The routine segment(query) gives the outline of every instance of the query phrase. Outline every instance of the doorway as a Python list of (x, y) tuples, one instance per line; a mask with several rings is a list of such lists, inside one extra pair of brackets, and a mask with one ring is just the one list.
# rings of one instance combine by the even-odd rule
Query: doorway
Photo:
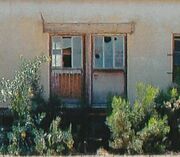
[(125, 93), (126, 81), (126, 62), (125, 41), (125, 36), (123, 35), (96, 35), (94, 36), (93, 37), (93, 57), (92, 84), (92, 106), (97, 107), (106, 107), (108, 101), (111, 97), (115, 95), (119, 96), (123, 96), (127, 93)]

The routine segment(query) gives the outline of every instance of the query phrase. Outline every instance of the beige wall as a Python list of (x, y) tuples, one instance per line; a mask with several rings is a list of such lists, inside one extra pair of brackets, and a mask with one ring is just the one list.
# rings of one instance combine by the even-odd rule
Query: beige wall
[[(49, 37), (48, 33), (42, 33), (42, 23), (40, 13), (42, 13), (45, 19), (49, 22), (62, 22), (60, 23), (76, 22), (87, 23), (85, 22), (98, 23), (120, 23), (135, 21), (135, 32), (127, 37), (128, 75), (127, 84), (128, 96), (132, 102), (135, 97), (135, 84), (140, 81), (144, 82), (151, 83), (161, 88), (165, 88), (172, 83), (172, 76), (166, 72), (172, 72), (172, 58), (167, 56), (168, 53), (172, 53), (172, 33), (180, 33), (180, 0), (111, 0), (113, 1), (105, 0), (0, 0), (0, 77), (12, 78), (14, 71), (17, 67), (19, 56), (22, 55), (26, 57), (32, 57), (42, 53), (49, 54)], [(49, 94), (49, 70), (48, 65), (44, 65), (42, 69), (42, 82), (45, 88), (47, 97)]]

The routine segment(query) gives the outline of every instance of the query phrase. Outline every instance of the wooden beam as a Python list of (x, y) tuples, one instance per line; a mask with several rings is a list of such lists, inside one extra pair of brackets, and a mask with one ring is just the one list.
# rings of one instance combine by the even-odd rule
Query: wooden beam
[(92, 92), (92, 83), (91, 79), (92, 67), (92, 52), (91, 39), (92, 41), (91, 36), (91, 34), (87, 34), (86, 37), (85, 41), (86, 49), (85, 56), (86, 54), (86, 77), (85, 81), (86, 89), (86, 99), (89, 101), (87, 102), (89, 106), (90, 104), (91, 106)]
[(103, 34), (107, 33), (116, 34), (130, 33), (130, 34), (134, 32), (134, 24), (133, 22), (127, 23), (49, 23), (44, 21), (43, 24), (44, 32), (55, 33), (78, 33), (82, 34), (87, 33), (99, 34), (103, 33)]

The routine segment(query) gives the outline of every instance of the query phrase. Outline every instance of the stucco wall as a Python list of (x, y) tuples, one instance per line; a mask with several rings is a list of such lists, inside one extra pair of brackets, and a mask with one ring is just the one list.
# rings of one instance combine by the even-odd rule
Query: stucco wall
[[(135, 22), (135, 32), (132, 34), (127, 36), (127, 57), (128, 67), (127, 84), (128, 96), (132, 102), (135, 97), (135, 84), (140, 81), (144, 82), (151, 83), (161, 88), (165, 88), (172, 83), (172, 75), (166, 73), (172, 71), (172, 57), (168, 57), (167, 54), (172, 52), (172, 33), (180, 33), (180, 1), (176, 0), (111, 0), (113, 1), (105, 0), (0, 0), (0, 77), (12, 78), (14, 71), (17, 67), (19, 56), (22, 55), (26, 57), (32, 57), (42, 53), (49, 54), (49, 37), (48, 33), (43, 33), (42, 28), (42, 23), (40, 13), (42, 13), (45, 19), (51, 22), (79, 22), (84, 23), (88, 22), (95, 23), (112, 23)], [(47, 64), (42, 67), (42, 82), (45, 88), (46, 94), (46, 98), (49, 94), (49, 69)]]

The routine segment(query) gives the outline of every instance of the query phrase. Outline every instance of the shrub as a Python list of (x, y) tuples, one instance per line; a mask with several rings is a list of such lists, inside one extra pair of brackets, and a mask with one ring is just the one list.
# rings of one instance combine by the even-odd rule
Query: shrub
[(52, 155), (62, 154), (62, 152), (66, 152), (71, 149), (72, 149), (74, 141), (73, 140), (71, 132), (71, 125), (70, 128), (66, 131), (62, 131), (59, 127), (60, 121), (61, 121), (60, 117), (58, 117), (54, 120), (53, 120), (51, 124), (48, 132), (46, 134), (43, 130), (36, 132), (36, 136), (34, 142), (35, 140), (35, 147), (38, 154), (43, 155), (43, 154)]
[[(48, 153), (49, 154), (53, 153), (53, 155), (60, 154), (67, 150), (66, 148), (72, 148), (73, 142), (71, 133), (71, 129), (66, 130), (68, 131), (63, 131), (59, 128), (60, 118), (56, 118), (51, 124), (50, 128), (48, 131), (43, 128), (41, 124), (46, 115), (46, 114), (38, 111), (38, 107), (43, 105), (45, 102), (41, 97), (42, 89), (39, 85), (40, 83), (39, 79), (40, 79), (39, 73), (40, 73), (39, 69), (41, 64), (46, 62), (50, 59), (45, 56), (39, 56), (32, 60), (23, 59), (19, 68), (19, 71), (16, 71), (14, 78), (12, 81), (4, 79), (0, 80), (0, 102), (9, 102), (10, 109), (13, 113), (14, 119), (13, 123), (9, 131), (1, 131), (0, 134), (4, 135), (5, 138), (0, 145), (1, 145), (1, 154), (24, 155), (39, 154), (43, 155)], [(54, 138), (52, 145), (48, 141), (53, 138)]]
[[(161, 92), (164, 94), (159, 95), (157, 99), (157, 103), (156, 107), (160, 114), (163, 115), (167, 115), (168, 119), (168, 123), (170, 127), (170, 132), (168, 138), (168, 139), (170, 142), (170, 148), (176, 150), (180, 150), (180, 94), (178, 93), (178, 89), (174, 88), (170, 88), (167, 92)], [(162, 98), (165, 98), (164, 101), (158, 101), (158, 99), (163, 100)]]
[(154, 101), (159, 91), (158, 89), (150, 85), (145, 85), (141, 83), (137, 85), (137, 99), (132, 107), (129, 102), (119, 97), (114, 97), (112, 103), (112, 113), (107, 119), (106, 123), (110, 129), (111, 135), (110, 147), (114, 148), (122, 153), (136, 154), (157, 152), (161, 152), (165, 151), (166, 147), (166, 136), (169, 131), (169, 127), (167, 124), (167, 118), (165, 115), (162, 119), (155, 110), (155, 103)]
[(110, 142), (110, 147), (118, 149), (121, 149), (123, 152), (128, 147), (130, 139), (132, 138), (133, 133), (131, 129), (132, 124), (131, 124), (129, 120), (130, 118), (130, 107), (129, 103), (122, 99), (118, 97), (114, 97), (112, 103), (112, 109), (113, 109), (112, 113), (107, 119), (107, 125), (108, 125), (110, 130), (112, 134), (113, 141)]

